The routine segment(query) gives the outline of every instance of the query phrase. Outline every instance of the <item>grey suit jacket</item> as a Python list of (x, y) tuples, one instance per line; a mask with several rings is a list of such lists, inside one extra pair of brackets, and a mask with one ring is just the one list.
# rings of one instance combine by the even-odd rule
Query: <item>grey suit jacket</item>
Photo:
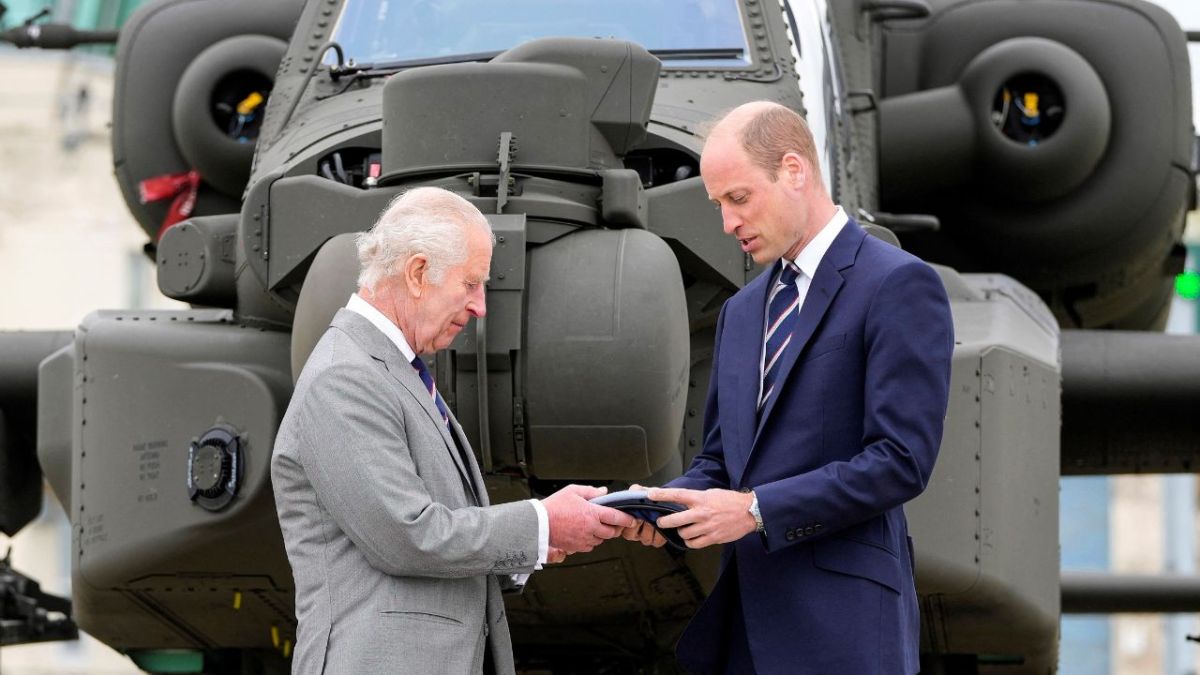
[(342, 308), (313, 351), (299, 379), (277, 437), (271, 466), (276, 506), (296, 584), (296, 613), (299, 624), (293, 663), (293, 673), (479, 673), (487, 646), (498, 674), (515, 671), (497, 575), (531, 572), (537, 560), (538, 526), (536, 510), (527, 501), (490, 506), (481, 475), (460, 427), (451, 421), (468, 458), (466, 467), (446, 426), (413, 367), (390, 340), (362, 316)]

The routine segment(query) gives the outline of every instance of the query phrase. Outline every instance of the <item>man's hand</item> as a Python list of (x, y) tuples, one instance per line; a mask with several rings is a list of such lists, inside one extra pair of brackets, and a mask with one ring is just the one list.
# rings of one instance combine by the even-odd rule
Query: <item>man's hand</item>
[(618, 510), (589, 503), (587, 500), (605, 494), (607, 489), (576, 485), (569, 485), (542, 501), (547, 512), (549, 523), (549, 545), (567, 554), (589, 551), (604, 540), (619, 536), (625, 528), (633, 527), (636, 522), (634, 518)]
[(549, 547), (547, 555), (547, 564), (553, 564), (562, 562), (567, 558), (567, 553), (561, 549), (553, 547)]
[(644, 545), (658, 548), (663, 546), (666, 542), (665, 538), (651, 523), (641, 520), (637, 520), (634, 526), (629, 528), (622, 530), (621, 536), (626, 540), (638, 542)]
[(751, 493), (720, 489), (710, 489), (702, 491), (677, 488), (651, 488), (647, 496), (654, 501), (676, 502), (687, 507), (684, 511), (659, 517), (656, 524), (663, 528), (676, 527), (689, 548), (700, 548), (735, 541), (757, 530), (756, 522), (748, 509), (754, 497)]
[[(626, 540), (638, 542), (646, 546), (661, 547), (666, 543), (665, 537), (651, 524), (645, 521), (638, 519), (633, 527), (622, 529), (621, 536)], [(629, 485), (629, 490), (647, 490), (647, 488), (636, 483)]]

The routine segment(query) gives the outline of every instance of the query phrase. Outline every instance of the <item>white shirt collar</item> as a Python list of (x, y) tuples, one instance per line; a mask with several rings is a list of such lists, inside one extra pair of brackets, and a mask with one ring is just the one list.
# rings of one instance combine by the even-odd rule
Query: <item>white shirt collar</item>
[(394, 343), (403, 355), (407, 362), (411, 363), (416, 356), (400, 329), (382, 313), (356, 293), (351, 295), (345, 307), (350, 310), (364, 317), (382, 332), (390, 341)]
[(825, 254), (837, 236), (848, 222), (848, 217), (842, 208), (838, 206), (830, 220), (818, 233), (800, 252), (794, 262), (809, 280), (813, 279), (816, 271)]

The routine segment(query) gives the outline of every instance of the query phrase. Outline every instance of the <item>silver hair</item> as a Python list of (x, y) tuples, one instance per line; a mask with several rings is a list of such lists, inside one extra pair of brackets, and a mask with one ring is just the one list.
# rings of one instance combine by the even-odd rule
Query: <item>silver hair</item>
[(431, 283), (439, 284), (448, 269), (464, 262), (467, 257), (465, 227), (476, 226), (491, 234), (490, 224), (478, 209), (464, 198), (445, 189), (433, 187), (420, 187), (406, 191), (392, 200), (369, 231), (361, 233), (355, 238), (360, 266), (358, 285), (372, 292), (383, 278), (399, 271), (395, 268), (414, 255), (423, 254), (428, 260), (428, 272)]

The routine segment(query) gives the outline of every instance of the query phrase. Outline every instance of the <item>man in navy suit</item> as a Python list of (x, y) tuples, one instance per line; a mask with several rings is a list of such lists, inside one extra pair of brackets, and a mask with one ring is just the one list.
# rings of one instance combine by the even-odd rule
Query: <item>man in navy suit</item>
[[(913, 673), (918, 670), (919, 620), (911, 547), (902, 505), (923, 492), (935, 464), (947, 405), (954, 332), (946, 292), (936, 272), (921, 260), (866, 233), (832, 201), (822, 181), (812, 136), (800, 115), (775, 103), (755, 102), (738, 107), (715, 125), (702, 153), (701, 173), (708, 195), (721, 211), (725, 232), (737, 238), (745, 252), (767, 269), (726, 303), (718, 321), (702, 451), (684, 475), (650, 494), (653, 499), (683, 503), (687, 510), (658, 519), (659, 526), (676, 527), (690, 548), (726, 544), (716, 586), (677, 644), (679, 663), (694, 672), (767, 673)], [(659, 545), (661, 538), (646, 527), (627, 531), (625, 537)]]

